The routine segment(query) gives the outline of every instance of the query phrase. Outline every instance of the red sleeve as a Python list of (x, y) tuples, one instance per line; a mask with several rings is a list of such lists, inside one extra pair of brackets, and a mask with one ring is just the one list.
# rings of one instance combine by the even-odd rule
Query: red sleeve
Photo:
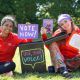
[(44, 42), (47, 38), (47, 35), (46, 34), (42, 34), (42, 38)]
[(32, 41), (34, 40), (32, 39), (22, 39), (18, 37), (18, 35), (13, 33), (13, 37), (15, 42), (16, 42), (17, 45), (21, 43), (33, 42)]
[(32, 42), (34, 40), (32, 39), (27, 39), (27, 42)]
[(21, 43), (25, 43), (32, 42), (32, 39), (22, 39), (18, 38), (17, 40), (19, 41), (19, 45)]
[[(46, 34), (42, 34), (42, 38), (44, 42), (47, 38), (47, 35)], [(47, 49), (49, 49), (49, 45), (45, 45)]]

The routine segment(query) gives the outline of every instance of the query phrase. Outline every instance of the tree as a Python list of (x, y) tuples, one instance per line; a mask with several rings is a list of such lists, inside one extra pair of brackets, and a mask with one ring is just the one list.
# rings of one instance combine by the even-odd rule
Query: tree
[(41, 26), (42, 22), (42, 19), (47, 18), (52, 18), (54, 19), (54, 23), (56, 24), (57, 16), (62, 13), (67, 13), (71, 15), (76, 23), (78, 24), (80, 23), (79, 19), (80, 21), (80, 0), (65, 0), (67, 1), (63, 0), (0, 0), (0, 21), (2, 17), (8, 14), (10, 14), (15, 15), (18, 22), (19, 23), (26, 23), (27, 21), (33, 23), (39, 23)]
[(15, 15), (19, 23), (26, 23), (27, 19), (29, 21), (33, 21), (31, 20), (35, 18), (36, 8), (35, 0), (28, 0), (30, 1), (26, 0), (0, 0), (0, 14), (1, 18), (6, 15), (11, 14), (11, 15)]

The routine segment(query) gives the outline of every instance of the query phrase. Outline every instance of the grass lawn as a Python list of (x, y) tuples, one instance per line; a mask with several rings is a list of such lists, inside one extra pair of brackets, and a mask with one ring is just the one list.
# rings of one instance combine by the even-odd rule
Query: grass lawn
[[(47, 73), (49, 72), (45, 73), (41, 73), (35, 72), (37, 73), (31, 73), (21, 74), (21, 69), (20, 64), (21, 66), (19, 52), (19, 48), (17, 48), (15, 58), (14, 56), (14, 60), (16, 63), (16, 67), (15, 72), (13, 77), (1, 76), (0, 75), (0, 80), (80, 80), (80, 71), (72, 72), (72, 73), (75, 77), (71, 79), (66, 79), (63, 77), (59, 75), (61, 74), (51, 73)], [(46, 56), (45, 54), (46, 62), (46, 70), (48, 66), (53, 64), (51, 64), (51, 63), (49, 51), (48, 52), (47, 48), (45, 48)]]

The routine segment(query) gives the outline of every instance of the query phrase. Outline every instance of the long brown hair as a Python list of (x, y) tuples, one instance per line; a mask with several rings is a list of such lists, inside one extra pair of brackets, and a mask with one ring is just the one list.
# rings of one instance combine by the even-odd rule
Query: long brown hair
[[(72, 19), (71, 20), (71, 29), (72, 27), (71, 33), (74, 29), (74, 25)], [(64, 30), (59, 24), (58, 28), (61, 29), (62, 32), (66, 32), (66, 30)]]

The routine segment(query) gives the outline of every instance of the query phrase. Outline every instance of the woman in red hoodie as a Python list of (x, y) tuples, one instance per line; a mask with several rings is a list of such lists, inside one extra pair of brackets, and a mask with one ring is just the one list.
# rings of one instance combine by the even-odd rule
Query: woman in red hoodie
[(13, 75), (13, 72), (12, 72), (15, 68), (15, 64), (12, 60), (14, 56), (15, 52), (16, 49), (19, 44), (22, 43), (32, 42), (32, 39), (20, 39), (17, 34), (16, 34), (12, 32), (13, 28), (17, 26), (16, 23), (16, 22), (13, 16), (9, 15), (6, 16), (2, 19), (0, 29), (1, 27), (0, 34), (0, 74), (1, 74), (5, 73), (6, 75), (11, 76)]
[[(80, 55), (78, 50), (74, 48), (73, 48), (69, 45), (67, 44), (69, 41), (74, 31), (75, 32), (80, 33), (80, 31), (78, 27), (74, 24), (70, 15), (66, 14), (63, 14), (59, 15), (58, 19), (58, 23), (59, 27), (52, 35), (52, 37), (58, 36), (61, 32), (64, 32), (69, 35), (64, 39), (56, 42), (53, 42), (48, 48), (50, 52), (52, 62), (54, 65), (56, 73), (57, 71), (61, 71), (59, 72), (65, 77), (72, 77), (69, 73), (67, 67), (71, 70), (76, 69), (80, 67), (80, 60), (78, 60), (75, 62), (74, 60), (79, 58), (79, 54)], [(46, 29), (42, 27), (41, 30), (41, 32), (43, 40), (46, 40), (47, 39), (46, 30)], [(74, 66), (75, 63), (76, 66)]]

